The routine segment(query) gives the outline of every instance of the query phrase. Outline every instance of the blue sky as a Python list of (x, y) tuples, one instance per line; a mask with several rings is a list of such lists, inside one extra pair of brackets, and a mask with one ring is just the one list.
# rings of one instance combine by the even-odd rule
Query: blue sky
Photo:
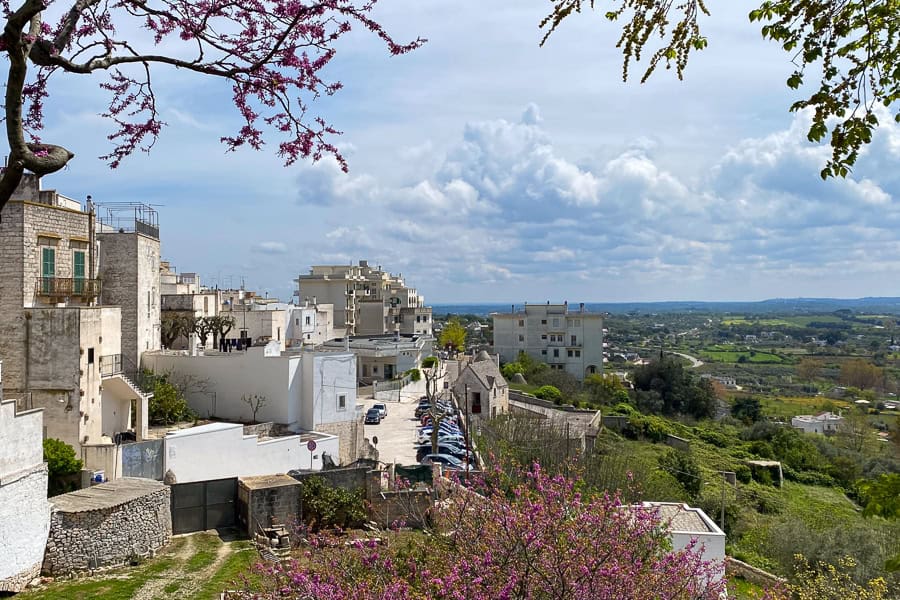
[(344, 263), (364, 259), (404, 275), (430, 302), (533, 301), (753, 300), (772, 297), (897, 295), (900, 272), (900, 127), (888, 119), (848, 180), (823, 182), (817, 177), (828, 151), (805, 142), (807, 116), (786, 111), (793, 98), (783, 82), (792, 71), (788, 56), (763, 39), (745, 17), (754, 4), (741, 1), (710, 4), (714, 15), (703, 22), (710, 48), (692, 58), (683, 82), (662, 70), (646, 84), (622, 83), (615, 28), (596, 13), (573, 17), (540, 49), (538, 24), (549, 3), (535, 0), (382, 0), (376, 16), (399, 41), (421, 36), (430, 42), (410, 55), (391, 58), (375, 37), (361, 30), (342, 41), (328, 74), (346, 85), (339, 94), (311, 106), (345, 134), (336, 139), (350, 162), (350, 174), (342, 174), (332, 160), (284, 168), (274, 151), (225, 153), (218, 139), (240, 127), (227, 85), (174, 71), (158, 70), (154, 83), (166, 128), (151, 155), (137, 154), (114, 172), (94, 158), (108, 151), (97, 79), (58, 80), (48, 103), (46, 141), (64, 144), (77, 154), (66, 171), (46, 178), (44, 185), (81, 200), (90, 193), (96, 201), (141, 201), (158, 205), (164, 254), (179, 270), (199, 272), (205, 283), (227, 286), (245, 280), (248, 286), (289, 300), (295, 277), (313, 264)]

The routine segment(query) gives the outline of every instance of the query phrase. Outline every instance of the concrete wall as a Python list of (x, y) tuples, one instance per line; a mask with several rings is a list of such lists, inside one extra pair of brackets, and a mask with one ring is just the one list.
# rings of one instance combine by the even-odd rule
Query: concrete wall
[(164, 470), (174, 472), (177, 484), (216, 479), (284, 473), (294, 469), (322, 470), (322, 452), (337, 456), (339, 451), (337, 438), (318, 439), (316, 451), (310, 452), (307, 448), (307, 442), (299, 436), (286, 436), (261, 441), (255, 436), (244, 436), (241, 424), (215, 423), (169, 433), (165, 439)]
[(155, 490), (120, 504), (94, 510), (74, 511), (59, 510), (57, 504), (70, 493), (55, 498), (50, 530), (42, 571), (47, 575), (56, 576), (125, 564), (132, 555), (146, 556), (169, 543), (172, 534), (170, 488), (159, 483)]
[(188, 392), (186, 398), (190, 406), (202, 417), (214, 417), (227, 420), (250, 422), (252, 415), (251, 407), (241, 398), (255, 395), (266, 396), (266, 402), (258, 411), (256, 420), (290, 424), (300, 421), (299, 412), (300, 398), (297, 373), (301, 361), (300, 357), (265, 357), (261, 348), (253, 348), (246, 352), (218, 353), (202, 356), (188, 356), (181, 354), (155, 353), (144, 355), (144, 366), (158, 373), (175, 373), (205, 382), (203, 390), (195, 389)]
[[(356, 356), (351, 353), (321, 353), (305, 352), (301, 355), (303, 363), (300, 382), (302, 387), (302, 400), (299, 425), (306, 430), (316, 430), (325, 425), (356, 420), (357, 383), (356, 378)], [(340, 399), (343, 395), (343, 407)]]
[(38, 410), (17, 413), (15, 400), (0, 402), (0, 497), (0, 592), (19, 592), (39, 573), (50, 524), (50, 507), (47, 501), (47, 466), (43, 463), (42, 436), (42, 411)]

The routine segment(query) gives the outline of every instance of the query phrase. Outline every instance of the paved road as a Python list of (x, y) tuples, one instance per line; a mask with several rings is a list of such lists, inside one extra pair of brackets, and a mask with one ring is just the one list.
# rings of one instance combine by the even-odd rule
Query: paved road
[[(365, 437), (372, 441), (374, 437), (378, 438), (377, 448), (379, 452), (379, 460), (384, 463), (391, 463), (395, 461), (401, 465), (413, 465), (418, 464), (415, 456), (416, 451), (414, 446), (415, 430), (419, 422), (414, 415), (415, 409), (418, 403), (418, 394), (414, 397), (407, 395), (399, 402), (386, 402), (388, 413), (387, 417), (379, 424), (365, 424)], [(376, 403), (374, 399), (366, 398), (364, 402), (366, 410)]]
[(702, 361), (697, 358), (690, 355), (678, 352), (667, 351), (667, 353), (679, 356), (685, 358), (691, 362), (690, 368), (697, 368), (703, 365), (703, 361)]

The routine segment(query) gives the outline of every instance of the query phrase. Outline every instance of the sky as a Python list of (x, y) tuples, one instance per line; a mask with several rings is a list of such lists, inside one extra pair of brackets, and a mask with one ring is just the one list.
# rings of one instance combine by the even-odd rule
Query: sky
[(710, 46), (691, 58), (684, 82), (662, 69), (645, 84), (622, 82), (616, 29), (597, 12), (570, 17), (541, 49), (539, 23), (550, 3), (540, 0), (381, 0), (374, 17), (400, 42), (424, 36), (429, 43), (410, 54), (393, 58), (371, 32), (355, 31), (341, 41), (326, 75), (345, 84), (338, 94), (311, 104), (312, 111), (345, 133), (335, 139), (350, 164), (347, 175), (330, 159), (284, 167), (272, 144), (265, 150), (228, 153), (218, 139), (241, 126), (227, 84), (164, 68), (154, 73), (154, 86), (166, 128), (150, 154), (137, 153), (112, 172), (96, 157), (109, 151), (100, 78), (67, 78), (53, 82), (42, 139), (69, 147), (77, 156), (64, 171), (44, 178), (44, 186), (74, 198), (106, 202), (137, 201), (154, 205), (159, 213), (163, 257), (183, 272), (198, 272), (206, 285), (245, 286), (289, 301), (298, 275), (316, 264), (348, 264), (362, 259), (401, 275), (431, 303), (580, 301), (753, 300), (777, 297), (900, 296), (900, 126), (884, 111), (881, 128), (848, 179), (823, 182), (818, 176), (829, 150), (806, 141), (809, 115), (787, 111), (797, 95), (783, 84), (793, 69), (788, 55), (762, 37), (746, 16), (755, 5), (744, 1), (708, 3), (713, 14), (701, 22)]

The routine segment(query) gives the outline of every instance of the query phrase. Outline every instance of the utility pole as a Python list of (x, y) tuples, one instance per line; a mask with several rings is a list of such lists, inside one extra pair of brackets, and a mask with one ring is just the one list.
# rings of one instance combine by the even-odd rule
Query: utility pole
[(468, 394), (468, 385), (467, 382), (464, 386), (465, 400), (464, 399), (465, 409), (464, 417), (465, 421), (465, 454), (466, 476), (466, 481), (468, 481), (469, 473), (469, 456), (470, 448), (469, 439)]

